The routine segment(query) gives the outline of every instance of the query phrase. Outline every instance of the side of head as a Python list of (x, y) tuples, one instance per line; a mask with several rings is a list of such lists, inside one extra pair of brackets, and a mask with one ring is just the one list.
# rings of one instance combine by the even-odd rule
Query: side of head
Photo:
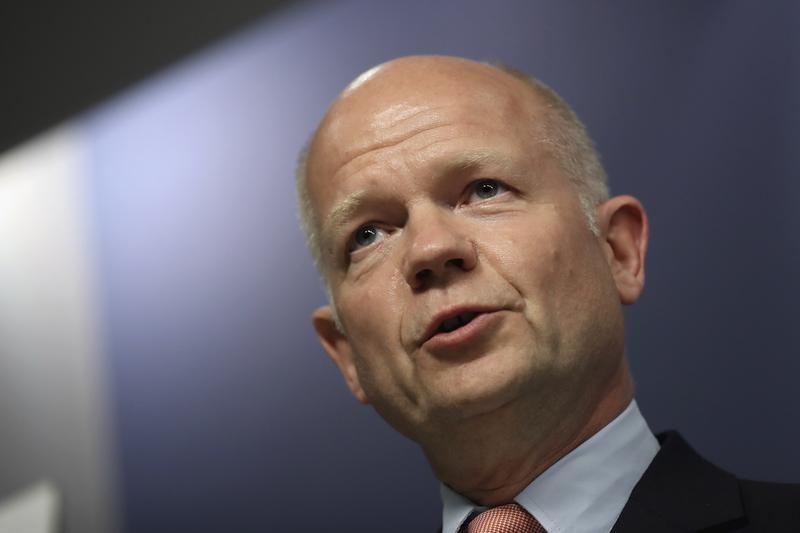
[(614, 395), (613, 410), (632, 395), (625, 361), (621, 305), (635, 302), (643, 287), (648, 222), (639, 202), (630, 197), (607, 198), (604, 173), (584, 128), (563, 101), (545, 86), (516, 72), (456, 58), (425, 56), (399, 59), (372, 69), (353, 82), (333, 104), (320, 125), (298, 170), (298, 194), (302, 219), (311, 249), (329, 291), (332, 304), (316, 310), (312, 319), (325, 350), (338, 365), (355, 397), (372, 404), (397, 429), (426, 446), (438, 440), (443, 432), (489, 414), (508, 425), (524, 419), (568, 432), (594, 415), (598, 405)]

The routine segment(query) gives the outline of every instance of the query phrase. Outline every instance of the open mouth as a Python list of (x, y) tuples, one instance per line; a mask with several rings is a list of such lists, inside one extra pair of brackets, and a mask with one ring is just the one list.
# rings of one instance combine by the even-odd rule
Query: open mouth
[(426, 330), (421, 337), (420, 345), (431, 343), (428, 348), (442, 349), (447, 346), (451, 348), (473, 341), (485, 331), (487, 327), (492, 325), (497, 326), (494, 319), (503, 308), (501, 306), (482, 304), (464, 304), (443, 309), (433, 317)]
[(462, 327), (472, 321), (479, 313), (475, 312), (465, 312), (455, 316), (444, 320), (439, 326), (436, 331), (436, 333), (448, 333)]

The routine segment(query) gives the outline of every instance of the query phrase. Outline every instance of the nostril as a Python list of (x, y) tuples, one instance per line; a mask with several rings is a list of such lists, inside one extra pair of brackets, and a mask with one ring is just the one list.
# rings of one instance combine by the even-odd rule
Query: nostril
[(458, 268), (463, 269), (464, 267), (464, 260), (460, 258), (455, 258), (447, 261), (447, 265), (454, 266)]
[(431, 276), (432, 274), (432, 270), (430, 269), (422, 269), (416, 273), (416, 277), (418, 281), (423, 282), (427, 281)]

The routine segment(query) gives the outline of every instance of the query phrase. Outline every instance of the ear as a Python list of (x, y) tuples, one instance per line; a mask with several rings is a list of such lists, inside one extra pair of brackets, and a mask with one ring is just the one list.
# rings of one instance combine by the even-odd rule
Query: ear
[(312, 314), (312, 322), (324, 350), (337, 366), (342, 374), (348, 387), (354, 396), (361, 402), (367, 404), (368, 400), (361, 386), (353, 359), (351, 346), (345, 334), (340, 331), (337, 327), (333, 312), (330, 306), (326, 305), (315, 310)]
[(645, 275), (645, 258), (649, 234), (649, 226), (647, 216), (643, 206), (637, 199), (631, 196), (618, 196), (610, 199), (598, 207), (598, 220), (605, 247), (607, 259), (622, 303), (627, 305), (635, 303), (640, 296), (644, 287)]

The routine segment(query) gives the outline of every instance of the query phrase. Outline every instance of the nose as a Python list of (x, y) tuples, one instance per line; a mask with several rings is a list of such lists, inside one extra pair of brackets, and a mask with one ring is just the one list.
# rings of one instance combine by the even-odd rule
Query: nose
[(438, 283), (446, 282), (451, 276), (472, 270), (477, 265), (477, 253), (473, 242), (455, 218), (456, 214), (435, 212), (438, 208), (433, 207), (426, 214), (421, 214), (414, 220), (409, 219), (406, 225), (406, 235), (408, 239), (407, 249), (404, 258), (403, 270), (407, 283), (415, 290), (422, 290)]

